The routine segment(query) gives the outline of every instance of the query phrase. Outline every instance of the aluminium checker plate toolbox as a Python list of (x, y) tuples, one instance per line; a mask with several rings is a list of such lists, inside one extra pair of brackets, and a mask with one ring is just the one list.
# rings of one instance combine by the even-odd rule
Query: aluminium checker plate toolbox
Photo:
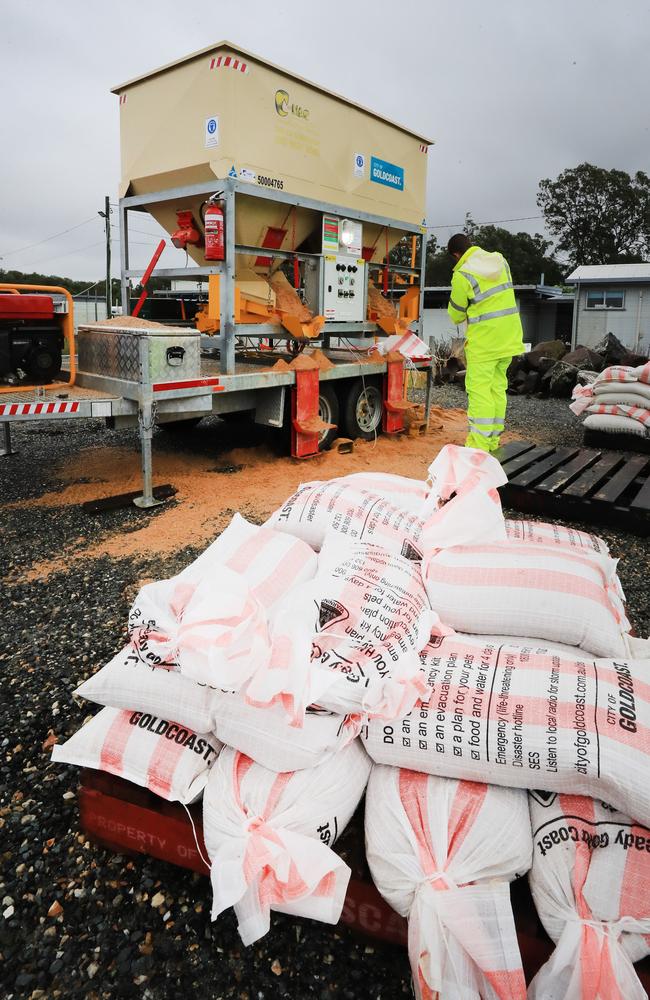
[(197, 330), (188, 328), (135, 328), (112, 326), (80, 326), (78, 333), (78, 368), (82, 372), (143, 384), (199, 378), (201, 366), (200, 347), (200, 335)]

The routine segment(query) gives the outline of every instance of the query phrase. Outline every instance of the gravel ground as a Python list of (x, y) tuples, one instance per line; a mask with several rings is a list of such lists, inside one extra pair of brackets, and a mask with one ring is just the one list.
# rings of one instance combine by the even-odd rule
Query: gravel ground
[[(62, 429), (61, 423), (24, 424), (13, 433), (20, 454), (2, 461), (2, 551), (0, 574), (5, 580), (3, 599), (3, 723), (0, 732), (0, 821), (4, 878), (0, 885), (0, 995), (8, 1000), (64, 998), (143, 998), (157, 1000), (197, 994), (206, 1000), (288, 998), (391, 1000), (410, 995), (410, 975), (405, 951), (357, 937), (351, 931), (275, 915), (269, 935), (249, 949), (242, 948), (231, 913), (210, 924), (208, 881), (184, 870), (142, 857), (128, 859), (90, 844), (79, 831), (76, 797), (77, 775), (74, 769), (51, 764), (43, 745), (52, 731), (61, 741), (76, 731), (93, 707), (73, 703), (71, 689), (113, 655), (123, 640), (127, 609), (139, 579), (166, 577), (184, 567), (194, 554), (189, 548), (168, 558), (143, 561), (102, 558), (82, 563), (43, 582), (24, 582), (22, 567), (64, 552), (83, 522), (92, 537), (135, 530), (147, 515), (130, 508), (92, 519), (73, 506), (29, 508), (19, 503), (58, 487), (53, 469), (71, 450), (111, 443), (138, 446), (133, 432), (107, 431), (99, 421), (77, 421)], [(579, 426), (562, 401), (513, 398), (509, 408), (508, 428), (541, 442), (579, 443)], [(646, 542), (622, 532), (602, 531), (615, 553), (625, 556), (620, 568), (632, 622), (641, 635), (650, 632), (650, 586), (645, 570)], [(453, 386), (436, 390), (436, 405), (463, 406), (464, 394)], [(161, 891), (165, 903), (153, 909), (151, 899)], [(184, 447), (168, 438), (165, 448)]]

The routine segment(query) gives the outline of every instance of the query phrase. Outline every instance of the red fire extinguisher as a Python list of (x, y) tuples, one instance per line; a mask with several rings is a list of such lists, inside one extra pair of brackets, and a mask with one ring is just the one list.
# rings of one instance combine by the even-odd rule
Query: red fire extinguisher
[(225, 232), (224, 209), (223, 203), (220, 199), (221, 191), (203, 204), (201, 213), (203, 218), (205, 237), (205, 259), (212, 261), (221, 261), (225, 259)]

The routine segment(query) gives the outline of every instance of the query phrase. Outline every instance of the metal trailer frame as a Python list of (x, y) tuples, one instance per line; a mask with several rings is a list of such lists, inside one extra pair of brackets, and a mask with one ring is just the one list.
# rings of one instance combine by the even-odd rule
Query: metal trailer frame
[[(141, 443), (142, 495), (133, 501), (138, 507), (151, 508), (162, 502), (153, 496), (152, 437), (157, 418), (164, 418), (160, 422), (252, 409), (258, 423), (281, 427), (286, 389), (299, 393), (297, 371), (275, 372), (235, 363), (236, 338), (287, 340), (289, 334), (278, 324), (236, 324), (234, 310), (235, 266), (236, 254), (256, 254), (283, 259), (319, 259), (322, 255), (235, 245), (233, 237), (237, 195), (255, 197), (330, 214), (334, 214), (419, 236), (421, 244), (418, 267), (390, 266), (391, 272), (419, 277), (419, 318), (415, 323), (418, 334), (422, 336), (426, 228), (371, 213), (350, 212), (339, 206), (252, 185), (234, 178), (216, 179), (212, 181), (119, 199), (122, 307), (128, 316), (128, 281), (144, 273), (129, 266), (128, 212), (145, 210), (149, 204), (222, 191), (225, 204), (225, 261), (204, 266), (157, 270), (158, 277), (189, 278), (219, 273), (223, 278), (220, 289), (220, 335), (201, 339), (220, 351), (220, 363), (201, 361), (201, 377), (160, 383), (143, 377), (135, 381), (79, 370), (75, 386), (66, 390), (65, 397), (53, 395), (60, 389), (19, 390), (0, 399), (0, 457), (12, 454), (10, 424), (19, 420), (83, 417), (109, 417), (119, 425), (139, 425)], [(360, 359), (348, 352), (329, 370), (318, 372), (318, 379), (324, 382), (368, 376), (384, 376), (385, 385), (393, 362)], [(328, 349), (332, 338), (379, 332), (375, 322), (329, 322), (316, 342)], [(427, 369), (425, 415), (428, 419), (432, 390), (431, 362), (419, 362), (416, 367)], [(147, 372), (147, 341), (140, 339), (140, 373)]]
[[(416, 322), (418, 335), (422, 336), (424, 283), (426, 252), (426, 227), (370, 213), (352, 212), (340, 206), (272, 189), (264, 188), (230, 177), (120, 199), (119, 208), (121, 263), (121, 293), (123, 314), (128, 315), (129, 299), (128, 280), (142, 275), (143, 269), (130, 269), (129, 252), (128, 212), (134, 210), (144, 211), (151, 204), (203, 195), (208, 196), (222, 190), (225, 207), (225, 258), (223, 262), (188, 268), (162, 268), (155, 272), (157, 277), (192, 278), (214, 274), (220, 275), (220, 332), (218, 337), (210, 338), (212, 346), (220, 350), (222, 375), (235, 374), (235, 337), (287, 339), (279, 324), (236, 324), (234, 312), (235, 265), (237, 254), (257, 254), (282, 259), (317, 260), (323, 255), (236, 245), (234, 241), (237, 195), (259, 198), (326, 214), (332, 214), (419, 236), (421, 240), (419, 267), (390, 266), (392, 272), (419, 277), (419, 318)], [(343, 335), (375, 332), (378, 326), (371, 322), (335, 322), (327, 321), (321, 339), (329, 346), (330, 338)]]

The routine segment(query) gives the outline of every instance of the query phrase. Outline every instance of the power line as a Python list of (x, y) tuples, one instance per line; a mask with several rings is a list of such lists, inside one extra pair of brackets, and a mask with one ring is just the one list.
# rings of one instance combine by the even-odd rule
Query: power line
[[(509, 223), (523, 221), (530, 221), (544, 218), (544, 215), (535, 215), (537, 216), (522, 217), (494, 220), (479, 222), (473, 222), (476, 226), (495, 225), (502, 223)], [(465, 225), (467, 219), (460, 223), (432, 226), (426, 226), (427, 231), (428, 230), (455, 228)]]
[(10, 252), (6, 252), (3, 256), (12, 256), (16, 254), (35, 247), (71, 232), (87, 224), (92, 221), (96, 221), (94, 216), (80, 223), (61, 232), (52, 235), (44, 239)]
[(83, 252), (94, 247), (105, 244), (105, 240), (99, 240), (101, 241), (82, 247), (76, 248), (63, 254), (55, 255), (51, 255), (47, 258), (42, 258), (32, 263), (32, 266), (41, 263), (56, 259), (60, 259), (74, 254)]

